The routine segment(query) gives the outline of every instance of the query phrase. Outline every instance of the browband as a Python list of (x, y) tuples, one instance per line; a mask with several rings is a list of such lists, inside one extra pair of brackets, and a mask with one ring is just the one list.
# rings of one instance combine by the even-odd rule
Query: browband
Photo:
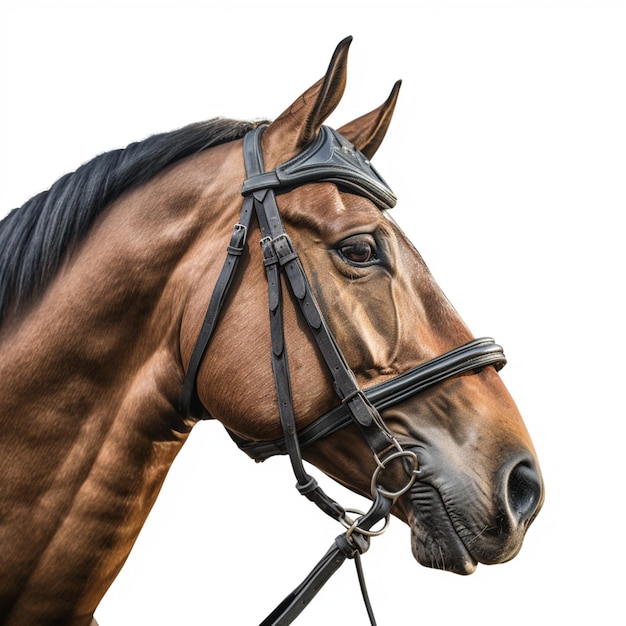
[[(382, 210), (390, 209), (395, 206), (397, 199), (387, 184), (374, 168), (366, 157), (338, 132), (328, 126), (322, 126), (315, 140), (295, 157), (278, 166), (273, 170), (250, 176), (243, 184), (242, 193), (245, 196), (262, 189), (287, 190), (311, 182), (331, 182), (369, 199)], [(246, 156), (251, 160), (261, 164), (260, 141), (250, 141), (249, 148), (257, 152)], [(255, 132), (262, 132), (264, 127), (260, 126)]]

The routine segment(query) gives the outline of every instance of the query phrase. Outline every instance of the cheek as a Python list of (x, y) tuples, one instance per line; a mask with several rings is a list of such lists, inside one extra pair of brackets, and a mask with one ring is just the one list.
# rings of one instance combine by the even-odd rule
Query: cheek
[(336, 273), (331, 262), (327, 262), (325, 267), (322, 263), (316, 264), (316, 268), (309, 271), (312, 288), (323, 312), (325, 319), (350, 366), (360, 380), (361, 384), (365, 384), (379, 376), (396, 372), (394, 365), (398, 352), (405, 342), (401, 340), (401, 321), (394, 293), (395, 288), (390, 277), (382, 272), (378, 275), (351, 281)]
[[(201, 400), (211, 415), (223, 423), (226, 427), (247, 438), (269, 440), (282, 436), (272, 364), (272, 348), (266, 278), (261, 273), (261, 280), (254, 287), (244, 282), (226, 308), (205, 357), (198, 376), (198, 391)], [(338, 404), (339, 400), (333, 392), (332, 382), (308, 329), (287, 290), (283, 285), (283, 311), (285, 342), (294, 410), (298, 429), (303, 427)]]
[[(273, 402), (273, 382), (270, 357), (271, 346), (268, 320), (266, 282), (260, 258), (249, 259), (244, 257), (221, 312), (200, 366), (197, 381), (198, 395), (202, 403), (212, 416), (237, 432), (247, 428), (246, 421), (256, 414), (258, 408), (261, 415), (268, 413), (267, 407)], [(204, 296), (195, 294), (188, 307), (188, 314), (196, 320), (187, 326), (198, 328), (192, 336), (195, 343), (211, 297), (210, 292)]]
[(291, 297), (285, 296), (285, 337), (294, 408), (297, 422), (299, 429), (341, 403), (334, 390), (332, 377), (312, 334), (306, 323), (297, 303), (293, 302)]
[(274, 394), (274, 386), (269, 357), (270, 345), (268, 336), (251, 328), (245, 331), (238, 326), (231, 325), (231, 316), (225, 316), (209, 347), (200, 369), (197, 382), (198, 394), (202, 403), (213, 417), (242, 436), (257, 438), (269, 433), (269, 438), (280, 435), (279, 431), (272, 431), (272, 424), (265, 419), (272, 411), (275, 405)]

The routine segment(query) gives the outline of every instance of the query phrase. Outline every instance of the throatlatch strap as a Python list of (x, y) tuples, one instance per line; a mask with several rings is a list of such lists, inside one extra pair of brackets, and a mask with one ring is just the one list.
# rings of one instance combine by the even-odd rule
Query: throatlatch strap
[(187, 417), (192, 416), (199, 419), (208, 419), (210, 416), (197, 397), (196, 384), (199, 369), (217, 324), (242, 254), (245, 248), (249, 228), (253, 211), (253, 199), (245, 198), (243, 204), (239, 222), (234, 227), (227, 250), (225, 261), (212, 293), (208, 308), (189, 362), (179, 402), (179, 410)]

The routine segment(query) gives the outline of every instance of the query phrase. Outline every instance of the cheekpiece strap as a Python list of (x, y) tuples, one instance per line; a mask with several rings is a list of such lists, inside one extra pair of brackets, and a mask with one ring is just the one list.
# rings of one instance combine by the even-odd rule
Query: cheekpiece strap
[[(271, 327), (274, 346), (273, 358), (286, 361), (286, 354), (281, 354), (277, 347), (283, 350), (282, 323), (275, 320), (278, 314), (272, 304), (280, 300), (277, 294), (272, 295), (272, 291), (280, 288), (280, 282), (273, 287), (274, 282), (268, 261), (275, 257), (298, 304), (322, 356), (334, 380), (334, 388), (351, 419), (358, 424), (370, 448), (376, 454), (393, 444), (394, 440), (379, 414), (364, 395), (323, 317), (299, 258), (283, 225), (275, 198), (276, 187), (266, 188), (249, 184), (263, 238), (264, 254), (270, 292), (270, 306), (271, 318), (276, 322)], [(249, 180), (260, 182), (264, 165), (260, 146), (263, 127), (259, 127), (245, 135), (243, 149), (246, 171), (249, 177), (244, 184), (244, 191)], [(306, 148), (304, 154), (286, 163), (286, 171), (299, 171), (296, 162), (300, 160), (314, 169), (317, 162), (315, 156), (328, 142), (323, 140), (311, 154)], [(291, 405), (290, 386), (288, 380), (282, 381), (277, 372), (288, 372), (284, 365), (275, 368), (275, 378), (279, 393), (279, 407)], [(290, 457), (299, 456), (299, 445), (287, 446)], [(340, 137), (328, 128), (327, 138)], [(269, 244), (273, 249), (273, 256), (266, 251)], [(362, 179), (369, 179), (366, 171)], [(290, 437), (298, 439), (294, 432)], [(280, 165), (274, 172), (284, 167)], [(292, 180), (298, 180), (297, 174)], [(291, 438), (285, 433), (285, 439)]]

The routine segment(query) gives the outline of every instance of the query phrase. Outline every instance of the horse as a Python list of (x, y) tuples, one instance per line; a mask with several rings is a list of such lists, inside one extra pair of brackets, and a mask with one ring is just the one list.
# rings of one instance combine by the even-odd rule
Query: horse
[[(501, 347), (489, 338), (475, 338), (439, 288), (420, 255), (389, 214), (397, 198), (370, 162), (387, 133), (398, 96), (400, 81), (382, 105), (336, 130), (323, 124), (343, 97), (351, 37), (338, 44), (325, 74), (272, 122), (217, 118), (158, 135), (96, 157), (10, 213), (0, 224), (0, 620), (4, 625), (95, 625), (94, 610), (125, 562), (172, 463), (196, 423), (203, 419), (217, 419), (246, 453), (260, 461), (274, 454), (289, 454), (299, 491), (340, 523), (342, 532), (319, 567), (264, 624), (289, 624), (317, 588), (345, 558), (358, 558), (393, 515), (410, 526), (413, 557), (422, 565), (467, 576), (480, 564), (497, 564), (514, 558), (544, 499), (543, 481), (534, 447), (518, 409), (497, 372), (506, 361)], [(304, 461), (373, 503), (367, 513), (347, 510), (326, 495), (303, 465)]]

